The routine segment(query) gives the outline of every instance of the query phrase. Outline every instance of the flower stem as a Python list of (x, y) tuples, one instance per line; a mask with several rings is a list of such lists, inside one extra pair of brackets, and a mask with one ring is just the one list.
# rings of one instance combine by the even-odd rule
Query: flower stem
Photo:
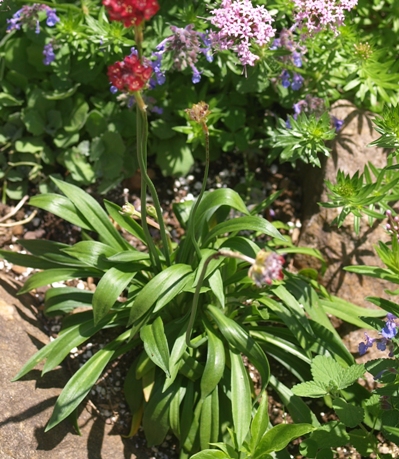
[(209, 136), (209, 131), (207, 126), (205, 123), (201, 123), (205, 138), (205, 168), (204, 175), (201, 188), (200, 193), (196, 201), (191, 210), (189, 220), (186, 238), (182, 248), (182, 252), (181, 259), (184, 263), (187, 260), (189, 248), (188, 241), (191, 241), (192, 245), (193, 245), (197, 255), (198, 259), (201, 259), (201, 253), (200, 248), (196, 239), (195, 238), (195, 215), (201, 201), (204, 193), (206, 189), (207, 181), (209, 173), (210, 157)]
[(158, 252), (152, 237), (149, 232), (147, 221), (147, 186), (152, 198), (158, 221), (163, 248), (162, 249), (167, 265), (170, 266), (169, 241), (166, 232), (162, 211), (157, 193), (154, 185), (147, 173), (147, 148), (148, 124), (146, 106), (139, 92), (135, 92), (134, 95), (136, 101), (137, 113), (137, 152), (139, 165), (141, 173), (141, 212), (143, 229), (145, 233), (149, 249), (152, 254), (153, 260), (159, 271), (161, 270)]

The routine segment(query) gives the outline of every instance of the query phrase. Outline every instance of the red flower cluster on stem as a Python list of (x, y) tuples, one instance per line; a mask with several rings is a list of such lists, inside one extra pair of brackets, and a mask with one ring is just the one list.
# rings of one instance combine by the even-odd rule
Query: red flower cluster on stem
[(122, 22), (125, 27), (135, 26), (139, 26), (144, 20), (148, 20), (158, 12), (159, 6), (157, 0), (103, 0), (103, 3), (107, 10), (111, 20)]
[(116, 63), (108, 67), (108, 71), (107, 74), (110, 82), (113, 87), (121, 91), (130, 92), (138, 91), (145, 87), (153, 72), (152, 67), (144, 62), (141, 62), (136, 51), (124, 58), (124, 60)]

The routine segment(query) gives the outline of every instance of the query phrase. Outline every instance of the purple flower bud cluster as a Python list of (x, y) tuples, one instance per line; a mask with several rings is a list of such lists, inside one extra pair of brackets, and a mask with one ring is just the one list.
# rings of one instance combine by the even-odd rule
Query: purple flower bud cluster
[[(289, 29), (283, 28), (280, 33), (278, 38), (274, 40), (270, 50), (285, 49), (291, 53), (277, 58), (286, 65), (292, 65), (299, 68), (302, 67), (303, 61), (303, 57), (307, 50), (305, 46), (295, 42), (293, 33), (295, 26)], [(289, 70), (284, 69), (280, 75), (281, 82), (282, 86), (286, 88), (290, 87), (294, 90), (298, 90), (303, 86), (304, 78), (299, 74), (293, 71), (292, 79)]]
[(46, 25), (50, 27), (56, 26), (54, 25), (60, 21), (60, 20), (56, 13), (56, 10), (51, 8), (47, 5), (35, 3), (31, 5), (25, 5), (13, 15), (11, 19), (7, 19), (8, 26), (7, 28), (7, 32), (10, 32), (14, 30), (19, 30), (24, 25), (31, 29), (35, 29), (35, 33), (40, 34), (40, 12), (44, 11), (47, 17), (46, 20)]
[(223, 0), (220, 8), (216, 8), (211, 11), (212, 17), (209, 21), (220, 30), (217, 32), (211, 32), (209, 36), (215, 49), (224, 50), (230, 49), (237, 53), (239, 59), (242, 65), (247, 65), (254, 66), (259, 57), (250, 50), (251, 44), (254, 43), (260, 46), (266, 45), (275, 34), (275, 29), (272, 28), (271, 24), (273, 20), (270, 14), (263, 5), (254, 7), (250, 0)]
[(43, 53), (44, 58), (43, 61), (44, 65), (50, 65), (55, 59), (55, 57), (53, 45), (52, 43), (49, 43), (44, 46)]
[(386, 212), (387, 219), (388, 217), (388, 222), (385, 227), (388, 232), (391, 236), (395, 236), (399, 243), (399, 216), (395, 216), (395, 217), (392, 216), (392, 212), (388, 209)]
[(295, 23), (302, 29), (306, 27), (308, 34), (312, 35), (328, 28), (338, 35), (337, 27), (343, 25), (345, 17), (344, 10), (349, 11), (357, 5), (358, 0), (293, 0), (295, 6), (294, 17)]
[(165, 82), (165, 74), (162, 68), (162, 61), (165, 53), (171, 53), (173, 62), (172, 67), (179, 71), (185, 70), (189, 66), (193, 72), (192, 77), (192, 83), (198, 83), (201, 78), (201, 73), (196, 66), (200, 54), (204, 54), (208, 62), (212, 62), (213, 58), (211, 46), (211, 41), (206, 33), (201, 33), (194, 30), (191, 23), (184, 28), (180, 28), (175, 26), (169, 26), (174, 34), (164, 40), (157, 46), (156, 51), (152, 54), (155, 59), (151, 63), (154, 73), (155, 79), (153, 78), (150, 83), (153, 87), (157, 84), (160, 85)]
[(389, 350), (389, 357), (393, 357), (394, 353), (394, 348), (393, 344), (391, 340), (396, 336), (397, 332), (397, 325), (395, 321), (397, 317), (391, 313), (388, 313), (386, 322), (380, 333), (382, 336), (382, 338), (372, 338), (365, 332), (366, 341), (359, 343), (358, 349), (361, 356), (365, 354), (369, 348), (371, 348), (375, 342), (378, 350), (382, 351)]
[(284, 69), (280, 76), (282, 86), (286, 88), (290, 88), (290, 85), (293, 90), (298, 90), (302, 87), (304, 80), (304, 78), (299, 74), (295, 72), (293, 74), (292, 79), (288, 70)]
[(278, 38), (274, 40), (269, 50), (285, 49), (291, 53), (283, 56), (279, 56), (279, 60), (285, 64), (291, 64), (297, 67), (302, 67), (304, 54), (307, 52), (307, 48), (300, 42), (295, 41), (294, 31), (297, 25), (295, 25), (289, 29), (283, 28), (280, 33)]

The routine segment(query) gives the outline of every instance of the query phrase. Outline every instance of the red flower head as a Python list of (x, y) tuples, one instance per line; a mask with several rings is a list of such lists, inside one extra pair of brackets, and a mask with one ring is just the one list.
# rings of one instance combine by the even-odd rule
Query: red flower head
[(152, 16), (156, 14), (159, 9), (159, 5), (157, 0), (103, 0), (103, 4), (107, 9), (109, 16), (111, 20), (120, 21), (124, 24), (125, 27), (135, 26), (139, 26), (143, 20), (149, 20)]
[(108, 67), (108, 77), (113, 88), (115, 88), (120, 91), (131, 92), (138, 91), (145, 87), (152, 74), (153, 71), (151, 66), (145, 62), (141, 62), (137, 54), (137, 51), (133, 51), (132, 54), (124, 58), (123, 62), (118, 62)]

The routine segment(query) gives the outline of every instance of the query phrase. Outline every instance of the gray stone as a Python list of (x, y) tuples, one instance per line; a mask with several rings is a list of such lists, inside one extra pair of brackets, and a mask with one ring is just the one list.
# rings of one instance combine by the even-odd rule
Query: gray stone
[(48, 432), (44, 433), (45, 426), (51, 414), (55, 401), (68, 379), (68, 373), (61, 367), (48, 373), (42, 379), (39, 369), (35, 369), (17, 382), (11, 382), (12, 377), (16, 375), (24, 363), (41, 347), (49, 341), (48, 336), (40, 330), (40, 325), (34, 313), (34, 298), (28, 295), (15, 299), (16, 290), (1, 281), (0, 286), (0, 459), (128, 459), (136, 457), (140, 459), (149, 458), (150, 454), (136, 449), (134, 439), (124, 439), (119, 435), (112, 434), (113, 427), (91, 413), (89, 405), (85, 406), (79, 417), (79, 424), (82, 436), (77, 435), (68, 421), (63, 422)]

